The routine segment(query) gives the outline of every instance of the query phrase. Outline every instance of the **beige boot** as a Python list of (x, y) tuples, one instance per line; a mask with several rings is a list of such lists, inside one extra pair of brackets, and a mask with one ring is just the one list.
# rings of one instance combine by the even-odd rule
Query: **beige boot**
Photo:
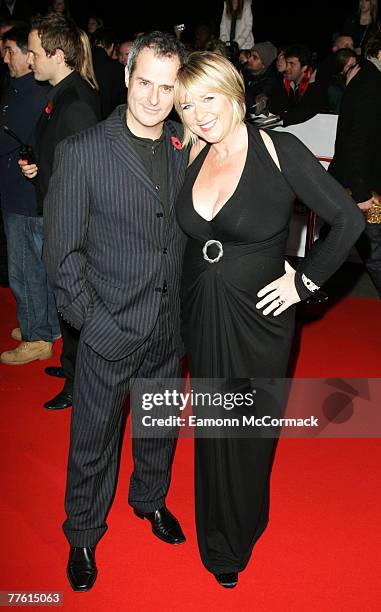
[(21, 342), (22, 340), (21, 331), (19, 327), (12, 329), (11, 335), (12, 339), (17, 340), (15, 341)]
[(42, 360), (49, 359), (53, 354), (52, 347), (53, 343), (40, 340), (39, 341), (21, 342), (18, 347), (13, 350), (3, 352), (0, 356), (0, 361), (5, 364), (10, 365), (21, 365), (36, 360)]

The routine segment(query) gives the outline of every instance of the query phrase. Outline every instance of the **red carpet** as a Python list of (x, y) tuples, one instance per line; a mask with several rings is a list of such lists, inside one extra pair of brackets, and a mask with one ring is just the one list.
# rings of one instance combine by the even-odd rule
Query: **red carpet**
[[(198, 555), (193, 516), (193, 464), (192, 440), (179, 440), (168, 504), (180, 518), (188, 541), (181, 547), (170, 547), (151, 536), (148, 524), (135, 518), (127, 503), (128, 480), (131, 469), (130, 440), (126, 431), (117, 493), (108, 520), (109, 530), (97, 548), (99, 576), (94, 589), (85, 595), (71, 592), (65, 577), (67, 544), (61, 531), (70, 410), (50, 413), (42, 408), (42, 402), (60, 389), (61, 383), (43, 375), (48, 361), (16, 367), (0, 365), (1, 420), (1, 550), (0, 591), (60, 591), (64, 593), (64, 609), (90, 611), (118, 610), (149, 611), (159, 608), (168, 612), (181, 610), (264, 611), (379, 610), (381, 597), (380, 476), (381, 446), (378, 440), (280, 440), (273, 473), (271, 514), (269, 527), (257, 545), (248, 568), (241, 574), (238, 587), (231, 591), (223, 590), (202, 566)], [(299, 357), (296, 366), (296, 376), (381, 377), (381, 354), (380, 301), (357, 298), (344, 300), (330, 310), (322, 321), (307, 325), (303, 330)], [(0, 349), (4, 350), (16, 345), (8, 336), (15, 325), (14, 304), (9, 290), (0, 289)], [(54, 352), (58, 358), (60, 347), (58, 343)]]

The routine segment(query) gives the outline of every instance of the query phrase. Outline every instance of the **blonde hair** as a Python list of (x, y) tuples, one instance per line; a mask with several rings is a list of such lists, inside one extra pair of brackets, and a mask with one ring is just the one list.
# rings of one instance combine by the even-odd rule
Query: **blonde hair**
[(93, 89), (98, 91), (99, 87), (96, 78), (93, 65), (91, 48), (89, 38), (87, 34), (82, 30), (80, 30), (80, 36), (82, 51), (82, 56), (78, 64), (77, 69), (82, 77), (91, 87)]
[[(370, 0), (370, 7), (371, 23), (373, 24), (377, 22), (378, 12), (378, 0)], [(359, 0), (358, 11), (361, 15), (361, 11), (360, 6), (361, 0)]]
[(245, 88), (243, 78), (228, 59), (217, 53), (205, 51), (198, 51), (190, 54), (184, 65), (179, 69), (174, 89), (174, 104), (177, 112), (184, 126), (183, 146), (190, 143), (194, 144), (198, 139), (185, 124), (183, 112), (181, 105), (187, 95), (197, 95), (201, 92), (216, 93), (222, 94), (231, 102), (233, 115), (233, 126), (237, 125), (244, 119), (246, 111), (245, 100)]

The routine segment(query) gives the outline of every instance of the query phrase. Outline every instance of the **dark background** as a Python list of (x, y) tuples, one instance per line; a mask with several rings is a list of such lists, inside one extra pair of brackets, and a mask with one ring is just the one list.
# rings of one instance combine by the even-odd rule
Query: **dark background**
[[(312, 49), (323, 55), (328, 53), (333, 32), (340, 31), (346, 17), (357, 10), (358, 0), (322, 0), (318, 1), (282, 0), (276, 2), (268, 0), (253, 0), (254, 30), (255, 41), (271, 40), (275, 44), (294, 42), (302, 42), (309, 43)], [(94, 14), (101, 16), (106, 24), (112, 26), (120, 36), (130, 36), (135, 32), (156, 29), (172, 30), (174, 24), (184, 23), (189, 33), (198, 22), (205, 19), (214, 22), (215, 30), (218, 34), (223, 5), (223, 0), (165, 0), (153, 2), (145, 0), (71, 0), (70, 5), (71, 13), (80, 26), (85, 26), (89, 15)], [(41, 0), (35, 0), (37, 9), (44, 10), (50, 4)]]

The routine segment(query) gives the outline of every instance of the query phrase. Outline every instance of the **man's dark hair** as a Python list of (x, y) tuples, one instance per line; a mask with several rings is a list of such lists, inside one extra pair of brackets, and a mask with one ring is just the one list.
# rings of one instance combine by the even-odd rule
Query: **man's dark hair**
[(32, 19), (31, 29), (37, 31), (41, 40), (41, 44), (45, 52), (49, 56), (53, 56), (58, 49), (63, 51), (65, 59), (65, 63), (71, 68), (78, 70), (83, 60), (83, 49), (81, 39), (81, 31), (73, 20), (57, 13), (51, 12), (44, 16), (38, 16)]
[(135, 68), (137, 58), (140, 52), (147, 48), (154, 51), (155, 55), (163, 57), (168, 57), (177, 56), (181, 66), (184, 64), (187, 54), (184, 46), (174, 35), (157, 31), (155, 31), (150, 33), (142, 35), (135, 40), (129, 52), (127, 67), (128, 67), (129, 75), (131, 76)]
[(370, 36), (367, 42), (365, 52), (365, 57), (369, 57), (376, 58), (381, 49), (381, 31), (378, 29)]
[(24, 55), (28, 53), (28, 37), (30, 29), (27, 25), (22, 27), (14, 27), (3, 34), (2, 39), (4, 44), (9, 40), (14, 41), (20, 49)]
[(92, 36), (92, 41), (94, 45), (102, 46), (106, 49), (110, 48), (112, 45), (116, 45), (118, 42), (118, 38), (115, 32), (110, 28), (106, 28), (102, 27), (96, 29)]
[(312, 60), (311, 53), (309, 49), (306, 45), (299, 44), (295, 44), (287, 47), (284, 54), (286, 59), (290, 57), (295, 57), (299, 59), (301, 66), (311, 66)]

